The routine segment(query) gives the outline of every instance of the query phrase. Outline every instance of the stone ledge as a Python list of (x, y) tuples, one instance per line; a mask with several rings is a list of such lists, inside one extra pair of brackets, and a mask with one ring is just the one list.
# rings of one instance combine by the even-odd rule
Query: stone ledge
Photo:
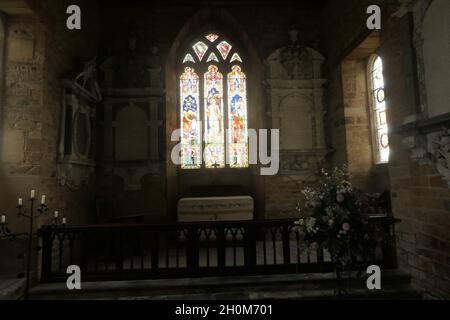
[[(321, 297), (328, 297), (333, 296), (336, 280), (334, 273), (311, 273), (309, 274), (263, 275), (255, 276), (237, 276), (194, 278), (125, 281), (82, 282), (82, 291), (68, 291), (64, 283), (55, 283), (41, 284), (31, 290), (30, 294), (32, 299), (116, 299), (125, 298), (134, 299), (139, 297), (143, 299), (156, 299), (164, 297), (199, 296), (211, 298), (225, 296), (229, 298), (236, 294), (234, 299), (265, 299), (265, 295), (274, 298), (283, 296), (282, 292), (289, 291), (295, 297), (313, 297), (317, 295)], [(410, 276), (399, 270), (387, 270), (382, 272), (382, 288), (389, 292), (408, 287), (410, 282)], [(350, 281), (351, 291), (355, 294), (367, 294), (365, 287), (365, 277)]]
[(0, 277), (0, 300), (17, 300), (22, 299), (25, 288), (25, 279), (19, 279), (13, 275), (9, 276), (4, 276)]

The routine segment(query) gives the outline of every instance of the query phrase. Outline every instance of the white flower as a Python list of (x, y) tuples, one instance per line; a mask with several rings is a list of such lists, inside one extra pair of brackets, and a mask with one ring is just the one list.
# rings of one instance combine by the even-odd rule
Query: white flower
[(316, 231), (315, 229), (316, 219), (311, 217), (307, 219), (306, 220), (306, 226), (307, 232), (311, 233)]
[(342, 226), (342, 230), (343, 228), (344, 232), (348, 232), (349, 231), (351, 227), (349, 223), (343, 223)]
[(340, 193), (338, 193), (336, 197), (337, 202), (342, 203), (345, 199), (345, 197)]

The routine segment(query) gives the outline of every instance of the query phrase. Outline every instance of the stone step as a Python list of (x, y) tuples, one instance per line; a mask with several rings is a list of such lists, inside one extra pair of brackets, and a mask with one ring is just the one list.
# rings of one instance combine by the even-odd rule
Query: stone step
[[(69, 291), (64, 283), (57, 283), (41, 284), (33, 288), (30, 294), (32, 299), (245, 299), (297, 299), (332, 298), (336, 285), (335, 275), (331, 273), (313, 273), (309, 274), (299, 274), (256, 276), (211, 277), (203, 278), (167, 279), (150, 280), (82, 282), (82, 290)], [(349, 295), (355, 298), (362, 297), (368, 297), (375, 298), (383, 294), (387, 296), (410, 297), (420, 298), (409, 286), (411, 276), (398, 270), (387, 270), (382, 273), (382, 290), (369, 292), (366, 287), (366, 277), (344, 281), (343, 285), (348, 287)]]
[(12, 275), (4, 275), (0, 277), (0, 300), (17, 300), (22, 298), (25, 288), (25, 278), (19, 278), (15, 275), (11, 274)]

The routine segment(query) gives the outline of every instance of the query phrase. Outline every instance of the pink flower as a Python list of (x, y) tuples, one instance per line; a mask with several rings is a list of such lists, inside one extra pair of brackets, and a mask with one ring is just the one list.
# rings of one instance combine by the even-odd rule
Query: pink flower
[(347, 232), (349, 231), (351, 227), (349, 223), (343, 223), (342, 225), (342, 229), (346, 232)]
[(336, 197), (336, 200), (340, 203), (342, 203), (345, 199), (343, 195), (339, 193), (338, 193)]

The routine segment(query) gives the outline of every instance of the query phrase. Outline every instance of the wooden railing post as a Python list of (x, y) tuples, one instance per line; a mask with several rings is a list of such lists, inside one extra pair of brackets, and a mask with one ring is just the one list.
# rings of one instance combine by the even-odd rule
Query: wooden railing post
[(88, 253), (89, 255), (88, 249), (89, 251), (88, 231), (86, 230), (81, 232), (80, 237), (81, 246), (80, 251), (80, 264), (81, 274), (83, 275), (87, 275), (88, 273)]
[(159, 242), (158, 244), (159, 237), (158, 233), (157, 228), (151, 228), (151, 265), (152, 273), (154, 274), (158, 274), (159, 258)]
[(199, 241), (198, 228), (195, 226), (190, 226), (188, 229), (188, 241), (187, 243), (189, 250), (188, 249), (187, 265), (189, 272), (193, 273), (194, 274), (196, 273), (199, 267)]
[(256, 225), (252, 223), (249, 223), (245, 229), (245, 265), (247, 269), (248, 273), (253, 274), (256, 272), (256, 248), (257, 234)]
[(41, 282), (49, 281), (52, 275), (52, 260), (53, 250), (52, 231), (51, 227), (44, 227), (41, 229), (42, 235), (42, 265), (41, 278)]
[(283, 255), (283, 260), (284, 264), (286, 267), (290, 266), (291, 262), (290, 251), (290, 226), (288, 225), (284, 225), (282, 228), (282, 233)]
[(226, 241), (225, 230), (224, 226), (218, 226), (217, 229), (217, 235), (216, 233), (217, 240), (217, 244), (218, 264), (219, 272), (224, 273), (225, 268), (226, 266), (226, 254), (225, 250), (226, 246)]

